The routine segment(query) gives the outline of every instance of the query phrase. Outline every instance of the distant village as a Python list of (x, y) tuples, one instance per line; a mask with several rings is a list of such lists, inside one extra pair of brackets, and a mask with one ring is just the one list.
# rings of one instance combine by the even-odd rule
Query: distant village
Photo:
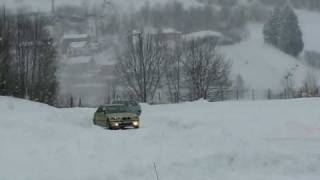
[[(169, 47), (174, 47), (177, 42), (196, 40), (203, 40), (212, 42), (219, 46), (230, 45), (236, 43), (233, 39), (226, 36), (219, 32), (207, 30), (188, 33), (183, 33), (171, 27), (163, 28), (155, 28), (151, 26), (133, 30), (125, 33), (120, 37), (114, 33), (106, 33), (103, 31), (110, 31), (107, 26), (113, 26), (111, 24), (114, 11), (113, 2), (105, 0), (95, 13), (81, 13), (71, 7), (60, 7), (57, 9), (54, 5), (54, 0), (52, 0), (52, 7), (53, 25), (51, 28), (52, 34), (56, 41), (59, 52), (60, 60), (59, 72), (60, 92), (62, 99), (59, 99), (67, 105), (70, 101), (71, 97), (74, 102), (82, 101), (88, 105), (106, 103), (115, 98), (122, 96), (117, 89), (113, 73), (117, 55), (121, 47), (119, 41), (130, 38), (133, 42), (139, 34), (142, 34), (161, 39)], [(166, 101), (160, 96), (165, 96), (165, 90), (159, 92), (155, 101)], [(71, 11), (75, 14), (67, 13)]]

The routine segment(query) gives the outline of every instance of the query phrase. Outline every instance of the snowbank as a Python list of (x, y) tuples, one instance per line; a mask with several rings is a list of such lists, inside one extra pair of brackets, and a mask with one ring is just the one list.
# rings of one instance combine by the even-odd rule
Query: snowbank
[(0, 97), (0, 179), (32, 180), (52, 179), (103, 180), (107, 179), (114, 180), (129, 179), (146, 180), (155, 179), (153, 168), (153, 162), (157, 162), (160, 178), (168, 180), (185, 179), (203, 180), (214, 179), (227, 180), (236, 179), (257, 180), (318, 179), (320, 172), (319, 148), (320, 128), (319, 120), (320, 114), (319, 108), (320, 104), (319, 99), (307, 99), (280, 101), (235, 102), (211, 103), (203, 101), (173, 105), (161, 105), (155, 106), (143, 105), (142, 126), (140, 130), (112, 131), (92, 125), (92, 116), (95, 109), (56, 109), (48, 106), (10, 98)]

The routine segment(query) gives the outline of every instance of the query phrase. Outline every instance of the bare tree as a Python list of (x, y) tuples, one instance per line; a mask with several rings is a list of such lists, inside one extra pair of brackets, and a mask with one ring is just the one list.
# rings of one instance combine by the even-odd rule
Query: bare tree
[(284, 86), (285, 87), (284, 92), (284, 98), (292, 98), (294, 95), (294, 85), (295, 87), (294, 72), (292, 71), (288, 71), (285, 75), (283, 79), (282, 78), (282, 83)]
[(303, 95), (303, 96), (312, 97), (317, 96), (319, 92), (318, 91), (318, 84), (317, 79), (315, 74), (311, 72), (308, 72), (304, 80), (303, 84), (303, 88), (302, 90), (304, 94)]
[(191, 100), (197, 100), (202, 98), (207, 99), (209, 98), (210, 89), (213, 88), (223, 89), (230, 86), (230, 82), (229, 77), (231, 64), (220, 54), (216, 50), (216, 44), (204, 41), (194, 40), (186, 45), (186, 51), (185, 59), (184, 68), (186, 75), (186, 82), (189, 89), (190, 95)]
[(180, 93), (181, 87), (182, 77), (181, 73), (183, 62), (183, 50), (180, 44), (176, 44), (178, 45), (171, 51), (169, 51), (168, 56), (166, 61), (165, 72), (166, 82), (170, 99), (171, 102), (175, 102), (178, 103), (181, 99), (181, 91)]
[(127, 88), (132, 91), (135, 96), (138, 100), (143, 102), (147, 102), (153, 99), (156, 92), (160, 85), (163, 72), (162, 70), (165, 60), (164, 54), (166, 47), (157, 37), (150, 35), (143, 35), (143, 33), (139, 33), (131, 38), (129, 38), (129, 41), (123, 53), (119, 58), (116, 70), (116, 74), (122, 81)]
[(234, 83), (234, 87), (236, 92), (234, 93), (236, 93), (236, 97), (237, 99), (242, 98), (244, 98), (245, 94), (248, 90), (248, 88), (246, 86), (242, 76), (239, 74), (236, 78)]
[(56, 71), (56, 49), (50, 36), (46, 29), (48, 22), (48, 17), (40, 13), (30, 13), (25, 10), (19, 10), (17, 14), (6, 14), (5, 7), (1, 13), (0, 34), (0, 93), (3, 95), (12, 95), (16, 97), (24, 98), (53, 105), (56, 98), (57, 83), (55, 75)]

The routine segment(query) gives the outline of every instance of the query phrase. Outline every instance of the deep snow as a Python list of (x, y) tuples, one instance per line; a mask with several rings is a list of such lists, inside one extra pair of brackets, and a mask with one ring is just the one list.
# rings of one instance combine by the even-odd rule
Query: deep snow
[(93, 109), (80, 108), (68, 109), (58, 109), (44, 105), (0, 96), (0, 180), (24, 180), (28, 179), (37, 180), (75, 179), (80, 180), (116, 180), (133, 179), (146, 180), (155, 179), (153, 168), (153, 162), (157, 163), (160, 179), (171, 180), (181, 179), (198, 180), (218, 179), (223, 180), (236, 179), (251, 180), (279, 180), (300, 179), (317, 180), (320, 174), (320, 156), (319, 152), (320, 128), (320, 99), (305, 99), (281, 101), (232, 102), (210, 103), (202, 101), (175, 105), (159, 105), (155, 106), (143, 105), (142, 126), (140, 130), (110, 131), (92, 124)]

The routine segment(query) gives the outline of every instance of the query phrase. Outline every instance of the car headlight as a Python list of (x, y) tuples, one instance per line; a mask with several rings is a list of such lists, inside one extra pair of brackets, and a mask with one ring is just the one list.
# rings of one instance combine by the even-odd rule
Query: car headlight
[(117, 122), (112, 123), (113, 126), (119, 126), (119, 123)]
[(139, 122), (138, 121), (134, 121), (133, 124), (134, 126), (138, 126), (139, 124)]

